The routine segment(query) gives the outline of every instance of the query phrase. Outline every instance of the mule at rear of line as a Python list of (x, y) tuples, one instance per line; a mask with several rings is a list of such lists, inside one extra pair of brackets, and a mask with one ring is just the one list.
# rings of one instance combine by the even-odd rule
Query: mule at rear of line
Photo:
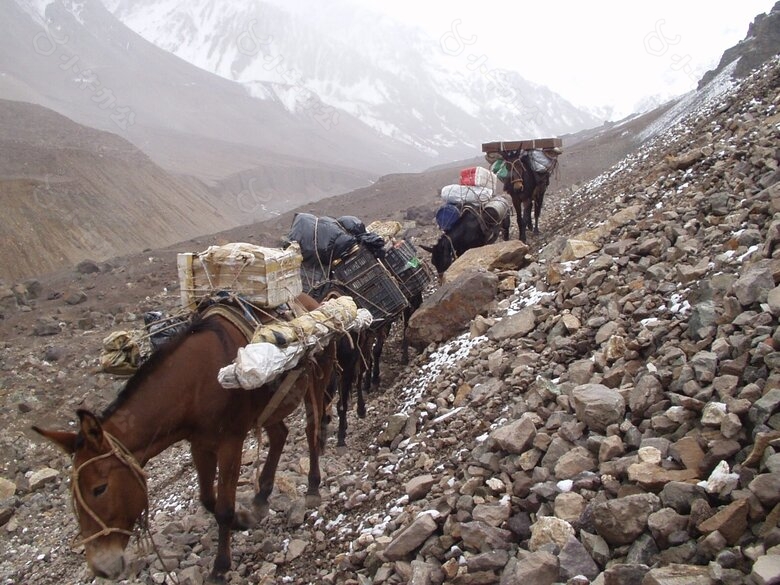
[[(250, 430), (264, 428), (270, 443), (253, 502), (255, 510), (262, 514), (267, 509), (277, 467), (289, 431), (284, 421), (303, 401), (306, 411), (306, 430), (310, 459), (307, 495), (307, 505), (319, 504), (321, 430), (325, 390), (334, 365), (337, 337), (330, 338), (320, 349), (261, 386), (250, 389), (224, 387), (217, 378), (225, 368), (232, 366), (239, 350), (244, 347), (261, 328), (246, 322), (246, 304), (218, 302), (194, 313), (188, 327), (143, 363), (114, 401), (99, 415), (87, 410), (79, 410), (77, 432), (34, 429), (72, 456), (71, 493), (87, 562), (95, 576), (117, 580), (125, 569), (124, 550), (135, 529), (147, 529), (149, 501), (145, 464), (177, 441), (190, 442), (193, 463), (197, 472), (200, 499), (206, 509), (214, 514), (218, 527), (218, 543), (211, 579), (221, 581), (231, 565), (231, 530), (247, 528), (257, 516), (236, 512), (236, 497), (244, 440)], [(284, 305), (289, 311), (301, 316), (321, 307), (319, 303), (304, 293)], [(265, 316), (274, 314), (264, 309)]]

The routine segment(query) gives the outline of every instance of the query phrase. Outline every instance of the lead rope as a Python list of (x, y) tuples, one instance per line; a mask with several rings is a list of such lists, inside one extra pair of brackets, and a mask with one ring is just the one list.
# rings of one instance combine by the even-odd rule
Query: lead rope
[(454, 260), (458, 260), (458, 255), (454, 244), (449, 234), (445, 233), (444, 235), (445, 237), (449, 243), (453, 254)]

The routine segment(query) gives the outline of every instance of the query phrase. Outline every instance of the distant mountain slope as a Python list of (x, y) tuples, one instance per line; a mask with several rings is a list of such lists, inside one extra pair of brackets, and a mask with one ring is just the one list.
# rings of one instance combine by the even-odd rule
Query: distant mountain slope
[(76, 263), (87, 258), (99, 261), (123, 254), (166, 245), (202, 234), (236, 225), (242, 212), (231, 199), (220, 201), (200, 182), (169, 175), (131, 144), (118, 136), (79, 125), (45, 108), (19, 102), (0, 100), (0, 192), (3, 207), (0, 231), (3, 253), (0, 263), (0, 279), (20, 279)]
[(545, 87), (532, 83), (515, 72), (491, 68), (490, 61), (465, 51), (444, 51), (440, 40), (429, 37), (422, 30), (402, 25), (349, 1), (333, 0), (326, 3), (277, 2), (268, 0), (236, 4), (212, 0), (103, 0), (118, 18), (149, 41), (206, 70), (245, 85), (254, 96), (283, 104), (290, 113), (302, 113), (320, 99), (341, 112), (348, 113), (388, 138), (414, 147), (430, 157), (430, 164), (462, 157), (491, 137), (545, 136), (569, 133), (598, 124), (601, 120), (579, 109)]
[[(291, 113), (279, 101), (254, 99), (244, 87), (196, 67), (155, 46), (125, 27), (97, 0), (7, 0), (0, 3), (0, 97), (43, 105), (83, 124), (121, 134), (169, 170), (193, 172), (207, 179), (221, 178), (245, 169), (271, 164), (280, 157), (289, 156), (304, 161), (359, 169), (367, 176), (420, 164), (426, 157), (413, 147), (388, 139), (343, 111), (328, 128), (306, 113)], [(341, 186), (347, 188), (366, 183), (364, 178), (358, 184), (345, 182)]]

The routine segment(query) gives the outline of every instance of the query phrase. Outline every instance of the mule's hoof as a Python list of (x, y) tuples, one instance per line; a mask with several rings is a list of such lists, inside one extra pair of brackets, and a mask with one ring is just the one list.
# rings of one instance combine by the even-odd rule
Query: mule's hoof
[(239, 509), (241, 510), (236, 510), (232, 527), (233, 530), (240, 531), (247, 530), (257, 525), (258, 519), (256, 510)]
[(360, 418), (365, 418), (366, 414), (366, 409), (364, 405), (359, 405), (357, 408), (357, 416)]
[(211, 571), (207, 577), (204, 582), (210, 585), (223, 585), (227, 582), (226, 579), (226, 574), (230, 567), (231, 566), (218, 568), (215, 560), (215, 565), (213, 566)]
[(306, 494), (306, 505), (307, 509), (311, 509), (319, 507), (322, 501), (321, 495), (319, 493), (315, 494)]
[(256, 521), (258, 521), (268, 515), (270, 508), (269, 503), (265, 500), (253, 500), (253, 514)]

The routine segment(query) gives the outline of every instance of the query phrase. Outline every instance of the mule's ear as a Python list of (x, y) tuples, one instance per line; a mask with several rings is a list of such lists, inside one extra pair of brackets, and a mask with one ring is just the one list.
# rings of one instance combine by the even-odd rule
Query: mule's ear
[(64, 431), (52, 431), (33, 426), (32, 429), (53, 443), (69, 455), (72, 455), (75, 451), (77, 434), (72, 432)]
[(76, 411), (80, 421), (81, 433), (87, 441), (95, 448), (100, 448), (103, 443), (103, 431), (102, 426), (95, 415), (89, 411), (84, 409), (80, 409)]
[(419, 244), (419, 247), (427, 252), (432, 254), (433, 252), (433, 248), (434, 247), (421, 244)]

